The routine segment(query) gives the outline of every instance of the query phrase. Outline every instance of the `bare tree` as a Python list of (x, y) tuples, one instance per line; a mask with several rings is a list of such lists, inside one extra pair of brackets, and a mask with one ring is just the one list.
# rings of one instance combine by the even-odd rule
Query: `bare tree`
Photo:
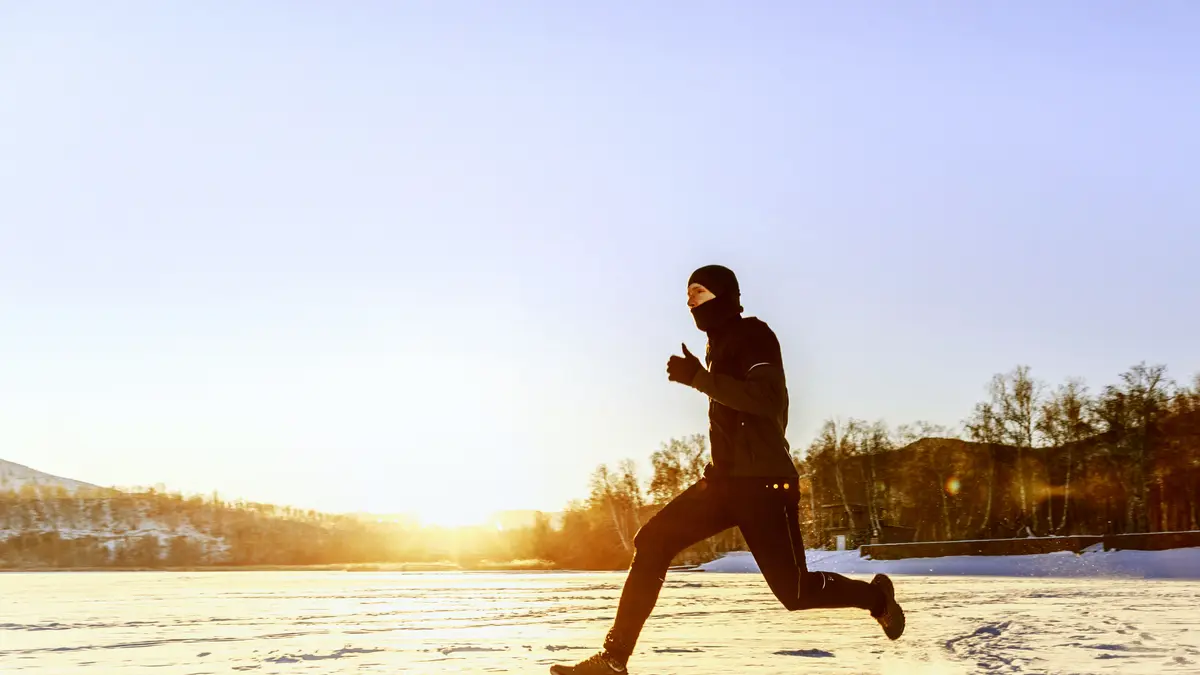
[(984, 513), (980, 529), (986, 534), (990, 526), (993, 508), (996, 476), (996, 449), (1004, 440), (1003, 418), (997, 408), (997, 401), (977, 403), (971, 416), (965, 421), (964, 426), (970, 439), (985, 445), (988, 456), (988, 473)]
[(1035, 448), (1036, 412), (1043, 385), (1029, 377), (1029, 366), (1019, 365), (1007, 374), (994, 376), (992, 386), (993, 400), (999, 399), (1001, 417), (1003, 421), (1006, 440), (1017, 449), (1016, 469), (1022, 516), (1032, 516), (1032, 528), (1036, 531), (1038, 527), (1038, 511), (1029, 507), (1029, 481), (1027, 477), (1026, 458)]
[(1128, 532), (1134, 531), (1133, 518), (1136, 502), (1135, 491), (1133, 485), (1134, 473), (1129, 467), (1129, 441), (1130, 431), (1134, 426), (1125, 392), (1119, 387), (1110, 385), (1105, 387), (1093, 404), (1093, 414), (1102, 433), (1101, 443), (1096, 453), (1096, 459), (1105, 463), (1112, 471), (1125, 495), (1126, 512), (1124, 530)]
[(640, 482), (637, 476), (635, 460), (628, 458), (621, 460), (618, 466), (619, 471), (618, 490), (632, 524), (632, 532), (636, 534), (641, 525), (641, 511), (645, 501)]
[(810, 449), (810, 454), (814, 456), (828, 452), (832, 461), (836, 486), (851, 529), (857, 527), (847, 494), (843, 469), (843, 464), (857, 452), (855, 442), (861, 422), (855, 419), (841, 424), (833, 419), (827, 419)]
[(1120, 473), (1121, 483), (1126, 495), (1125, 529), (1131, 532), (1148, 531), (1150, 527), (1149, 516), (1148, 487), (1157, 477), (1152, 475), (1151, 467), (1159, 420), (1169, 411), (1170, 394), (1173, 384), (1166, 376), (1165, 365), (1148, 366), (1141, 363), (1121, 374), (1121, 384), (1106, 386), (1094, 405), (1096, 417), (1104, 433), (1106, 449), (1123, 469)]
[(856, 429), (857, 437), (855, 444), (862, 458), (859, 464), (866, 498), (870, 528), (875, 533), (879, 533), (883, 528), (877, 504), (879, 490), (876, 469), (876, 457), (893, 449), (887, 424), (881, 419), (872, 424), (860, 423)]
[(590, 482), (591, 493), (589, 501), (591, 507), (608, 514), (614, 531), (622, 547), (629, 553), (633, 553), (633, 538), (640, 524), (639, 512), (643, 499), (632, 460), (622, 460), (615, 472), (606, 465), (599, 465), (593, 473)]
[(1150, 471), (1159, 420), (1167, 413), (1174, 383), (1166, 376), (1166, 365), (1147, 366), (1143, 361), (1121, 375), (1122, 386), (1128, 402), (1135, 430), (1130, 439), (1130, 449), (1133, 455), (1133, 467), (1136, 473), (1134, 485), (1140, 510), (1137, 526), (1144, 531), (1150, 530), (1148, 495), (1148, 487), (1155, 478), (1161, 483), (1161, 473), (1152, 477)]
[[(1054, 529), (1059, 532), (1066, 528), (1070, 503), (1070, 492), (1072, 472), (1074, 464), (1073, 450), (1078, 443), (1091, 435), (1094, 431), (1087, 388), (1082, 379), (1072, 378), (1058, 388), (1050, 398), (1042, 403), (1037, 424), (1038, 431), (1046, 438), (1050, 446), (1065, 448), (1066, 460), (1063, 494), (1063, 510), (1059, 524)], [(1053, 528), (1053, 508), (1048, 506), (1048, 517)], [(1049, 480), (1049, 463), (1047, 463), (1047, 476)]]
[(652, 453), (650, 460), (653, 472), (649, 490), (649, 495), (653, 503), (664, 505), (702, 477), (705, 466), (709, 460), (709, 456), (706, 437), (700, 433), (683, 439), (672, 438), (668, 443), (662, 444), (659, 450)]

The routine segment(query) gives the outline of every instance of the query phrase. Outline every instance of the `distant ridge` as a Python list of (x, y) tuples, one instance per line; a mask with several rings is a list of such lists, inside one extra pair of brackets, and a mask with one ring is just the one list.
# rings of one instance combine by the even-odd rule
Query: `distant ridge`
[(0, 459), (0, 491), (12, 490), (16, 491), (27, 485), (46, 487), (60, 486), (67, 490), (72, 492), (82, 489), (100, 489), (99, 487), (85, 482), (53, 475), (13, 462)]

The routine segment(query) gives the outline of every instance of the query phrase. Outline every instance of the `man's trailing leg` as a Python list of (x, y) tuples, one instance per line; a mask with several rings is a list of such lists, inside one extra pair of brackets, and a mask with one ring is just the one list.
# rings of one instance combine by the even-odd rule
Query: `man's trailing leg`
[(671, 560), (685, 548), (731, 527), (733, 522), (726, 504), (726, 491), (706, 480), (701, 480), (676, 497), (642, 527), (634, 538), (635, 553), (622, 593), (614, 623), (606, 637), (602, 651), (573, 666), (555, 664), (550, 671), (555, 675), (611, 675), (624, 672), (642, 629), (657, 602)]

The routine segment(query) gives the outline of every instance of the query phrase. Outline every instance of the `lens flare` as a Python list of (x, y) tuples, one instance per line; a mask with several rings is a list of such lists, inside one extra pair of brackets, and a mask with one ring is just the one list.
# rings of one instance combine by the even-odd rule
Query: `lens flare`
[(946, 492), (952, 496), (958, 495), (961, 489), (961, 483), (957, 477), (951, 477), (946, 481), (945, 488)]

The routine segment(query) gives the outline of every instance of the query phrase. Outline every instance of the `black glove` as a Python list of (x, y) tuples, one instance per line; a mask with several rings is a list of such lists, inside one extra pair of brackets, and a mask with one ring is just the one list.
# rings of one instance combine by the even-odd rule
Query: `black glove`
[(672, 356), (669, 360), (667, 366), (668, 380), (681, 383), (690, 386), (698, 373), (703, 367), (699, 359), (688, 350), (686, 344), (682, 344), (683, 356)]

